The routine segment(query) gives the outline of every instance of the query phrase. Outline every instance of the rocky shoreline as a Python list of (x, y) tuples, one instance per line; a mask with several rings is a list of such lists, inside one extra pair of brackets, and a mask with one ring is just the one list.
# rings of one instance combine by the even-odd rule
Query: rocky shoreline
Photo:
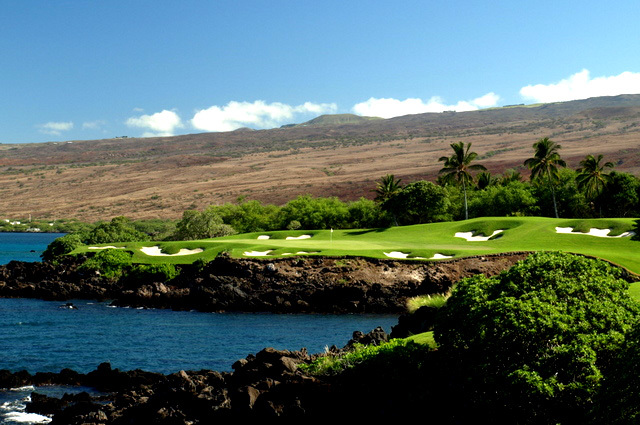
[(33, 298), (62, 301), (77, 299), (111, 300), (114, 306), (123, 306), (218, 312), (227, 311), (293, 313), (403, 313), (406, 299), (417, 295), (444, 292), (459, 279), (476, 274), (494, 275), (527, 256), (526, 252), (505, 254), (472, 257), (443, 261), (412, 261), (372, 259), (359, 257), (340, 258), (308, 257), (263, 260), (259, 259), (236, 259), (223, 255), (204, 265), (180, 265), (178, 277), (168, 281), (157, 280), (153, 277), (108, 279), (95, 274), (81, 272), (78, 267), (85, 259), (69, 257), (56, 264), (12, 262), (0, 267), (0, 298)]
[[(26, 411), (53, 417), (51, 424), (203, 424), (244, 419), (287, 418), (325, 420), (397, 419), (415, 415), (415, 407), (429, 411), (429, 420), (446, 424), (455, 390), (432, 384), (447, 382), (445, 372), (429, 365), (438, 365), (438, 350), (425, 350), (421, 364), (397, 364), (398, 371), (380, 368), (356, 375), (310, 376), (297, 367), (327, 353), (309, 354), (305, 349), (294, 351), (266, 348), (234, 363), (232, 372), (202, 371), (181, 371), (167, 375), (139, 370), (121, 371), (104, 362), (86, 375), (67, 369), (57, 373), (34, 373), (0, 370), (0, 388), (61, 385), (95, 388), (103, 395), (80, 393), (56, 398), (33, 392)], [(459, 279), (476, 274), (495, 275), (527, 256), (527, 252), (512, 253), (433, 262), (321, 257), (291, 258), (278, 260), (238, 259), (222, 256), (203, 266), (182, 266), (178, 277), (170, 281), (136, 280), (127, 277), (115, 280), (78, 271), (82, 259), (69, 258), (58, 264), (12, 262), (0, 268), (0, 297), (22, 297), (64, 301), (76, 299), (112, 300), (113, 305), (208, 311), (363, 313), (399, 313), (398, 324), (388, 336), (380, 327), (367, 334), (355, 331), (351, 341), (344, 348), (331, 347), (330, 353), (348, 351), (354, 343), (375, 344), (425, 330), (422, 322), (428, 322), (430, 311), (417, 311), (423, 314), (404, 315), (406, 298), (418, 295), (444, 292)]]
[[(266, 348), (233, 364), (233, 372), (201, 371), (181, 371), (167, 375), (139, 370), (127, 371), (112, 369), (109, 363), (100, 364), (96, 370), (83, 374), (67, 369), (57, 373), (37, 373), (32, 375), (25, 371), (12, 373), (6, 370), (0, 370), (0, 388), (16, 388), (31, 385), (39, 387), (58, 385), (95, 388), (101, 395), (91, 395), (86, 392), (65, 395), (60, 398), (50, 397), (35, 391), (31, 394), (31, 401), (27, 403), (26, 412), (53, 417), (52, 424), (194, 424), (245, 418), (296, 417), (328, 417), (341, 411), (343, 397), (335, 398), (343, 391), (331, 378), (323, 379), (304, 374), (297, 366), (302, 363), (308, 363), (322, 354), (311, 355), (304, 350), (292, 351)], [(331, 348), (332, 353), (348, 350), (354, 343), (373, 344), (388, 340), (387, 334), (379, 327), (368, 334), (355, 332), (354, 337), (343, 349)]]

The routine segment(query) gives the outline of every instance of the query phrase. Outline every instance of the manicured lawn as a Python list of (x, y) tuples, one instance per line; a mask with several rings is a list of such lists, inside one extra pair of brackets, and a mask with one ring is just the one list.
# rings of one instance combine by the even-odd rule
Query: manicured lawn
[[(506, 252), (550, 250), (578, 253), (606, 259), (640, 275), (640, 242), (628, 237), (609, 238), (573, 233), (556, 233), (556, 227), (573, 228), (587, 233), (591, 228), (612, 230), (610, 235), (618, 235), (633, 228), (635, 219), (592, 219), (588, 220), (533, 217), (494, 218), (488, 217), (455, 222), (436, 223), (380, 229), (263, 232), (194, 241), (172, 242), (120, 243), (110, 244), (134, 252), (133, 261), (141, 263), (190, 263), (198, 259), (210, 260), (225, 250), (233, 257), (246, 257), (274, 258), (301, 255), (342, 256), (362, 256), (378, 258), (395, 258), (404, 257), (408, 260), (422, 261), (443, 256), (458, 257)], [(174, 253), (181, 249), (202, 249), (202, 252), (186, 255), (155, 256), (144, 254), (139, 248), (157, 246), (169, 253)], [(492, 239), (485, 241), (471, 241), (455, 236), (456, 232), (473, 232), (488, 236), (500, 230)], [(287, 237), (304, 237), (299, 239), (287, 239)], [(85, 248), (78, 251), (96, 251)]]

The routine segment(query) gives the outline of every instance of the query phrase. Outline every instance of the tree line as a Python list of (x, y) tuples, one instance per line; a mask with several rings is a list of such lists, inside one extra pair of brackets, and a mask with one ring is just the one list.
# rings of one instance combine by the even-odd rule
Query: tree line
[(280, 206), (239, 198), (237, 202), (210, 206), (203, 210), (186, 210), (179, 221), (132, 222), (121, 216), (81, 231), (73, 239), (88, 243), (96, 243), (141, 240), (150, 236), (156, 240), (186, 240), (225, 236), (230, 234), (282, 230), (297, 230), (353, 228), (383, 228), (396, 225), (409, 225), (486, 216), (542, 216), (572, 218), (618, 217), (640, 217), (640, 179), (631, 174), (615, 171), (613, 162), (603, 162), (603, 155), (587, 155), (576, 170), (569, 169), (559, 153), (562, 146), (544, 137), (533, 144), (533, 156), (522, 163), (531, 172), (527, 181), (519, 171), (512, 169), (498, 175), (491, 174), (483, 165), (476, 162), (478, 154), (471, 150), (471, 143), (451, 143), (452, 155), (439, 158), (443, 165), (435, 182), (423, 180), (411, 182), (405, 185), (391, 173), (383, 176), (376, 182), (374, 199), (361, 198), (355, 201), (346, 202), (334, 197), (314, 197), (308, 194), (299, 196)]
[(640, 180), (632, 174), (613, 171), (614, 163), (603, 161), (603, 155), (587, 155), (576, 170), (569, 169), (559, 153), (562, 146), (544, 137), (533, 144), (533, 156), (522, 163), (530, 170), (528, 181), (516, 170), (508, 170), (501, 175), (493, 175), (481, 164), (475, 162), (478, 155), (471, 150), (471, 143), (451, 143), (452, 155), (439, 158), (443, 165), (435, 182), (420, 180), (405, 185), (391, 173), (381, 177), (376, 183), (374, 201), (364, 198), (346, 203), (335, 197), (316, 197), (301, 195), (282, 206), (267, 204), (254, 200), (210, 206), (203, 211), (187, 210), (177, 224), (173, 239), (195, 239), (241, 233), (289, 229), (374, 228), (466, 219), (484, 216), (550, 216), (571, 218), (618, 217), (640, 216)]

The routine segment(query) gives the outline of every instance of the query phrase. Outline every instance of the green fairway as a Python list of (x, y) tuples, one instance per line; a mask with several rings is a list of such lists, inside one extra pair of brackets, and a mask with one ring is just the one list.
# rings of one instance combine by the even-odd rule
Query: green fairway
[[(293, 231), (279, 231), (245, 234), (193, 241), (116, 243), (111, 245), (133, 252), (133, 262), (142, 263), (191, 263), (198, 259), (210, 260), (224, 250), (235, 258), (278, 258), (303, 255), (338, 256), (361, 256), (379, 258), (404, 258), (415, 261), (421, 261), (518, 251), (560, 251), (584, 254), (605, 259), (640, 274), (640, 243), (623, 234), (633, 229), (635, 219), (557, 219), (538, 217), (489, 217), (453, 222), (446, 222), (378, 229)], [(487, 240), (469, 241), (455, 234), (469, 232), (475, 236), (494, 236)], [(604, 234), (609, 229), (608, 237), (596, 236), (577, 232), (589, 233), (591, 228)], [(73, 252), (97, 252), (97, 247), (84, 247)], [(197, 250), (187, 255), (176, 255), (180, 249)], [(148, 255), (141, 251), (143, 247), (152, 248)], [(576, 231), (569, 233), (558, 233), (557, 228), (563, 228), (565, 232)]]

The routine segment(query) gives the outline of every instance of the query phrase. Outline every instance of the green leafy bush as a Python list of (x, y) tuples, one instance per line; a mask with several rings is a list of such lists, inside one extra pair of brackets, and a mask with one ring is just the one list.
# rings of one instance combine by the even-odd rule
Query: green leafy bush
[(49, 244), (40, 257), (45, 261), (54, 261), (71, 252), (78, 247), (83, 245), (81, 236), (77, 234), (68, 234), (57, 238)]
[(172, 238), (176, 240), (186, 240), (203, 239), (231, 235), (237, 232), (229, 225), (224, 223), (220, 215), (216, 212), (214, 206), (203, 211), (189, 210), (184, 212), (182, 218), (176, 225), (176, 232)]
[(122, 216), (113, 218), (109, 223), (102, 223), (98, 225), (84, 236), (84, 242), (87, 244), (98, 244), (120, 242), (147, 241), (151, 239), (149, 235), (135, 229), (128, 218)]
[(121, 250), (108, 248), (97, 253), (92, 257), (86, 260), (78, 269), (82, 271), (90, 271), (99, 272), (101, 276), (109, 278), (117, 278), (121, 277), (129, 266), (131, 266), (131, 253)]
[(450, 203), (444, 188), (427, 181), (418, 181), (409, 184), (397, 192), (382, 204), (382, 209), (388, 212), (396, 217), (399, 224), (404, 225), (418, 224), (449, 220), (451, 218), (449, 210)]
[(166, 282), (171, 280), (178, 276), (179, 272), (173, 264), (165, 263), (159, 264), (141, 264), (132, 266), (129, 275), (129, 277), (133, 279), (150, 280), (161, 282)]
[(434, 329), (435, 338), (457, 391), (465, 403), (461, 410), (469, 415), (467, 419), (489, 414), (498, 423), (583, 423), (588, 421), (594, 398), (599, 393), (607, 367), (638, 322), (640, 307), (627, 293), (628, 283), (621, 279), (621, 271), (602, 261), (561, 253), (535, 253), (498, 276), (489, 278), (479, 275), (459, 282), (437, 320)]

